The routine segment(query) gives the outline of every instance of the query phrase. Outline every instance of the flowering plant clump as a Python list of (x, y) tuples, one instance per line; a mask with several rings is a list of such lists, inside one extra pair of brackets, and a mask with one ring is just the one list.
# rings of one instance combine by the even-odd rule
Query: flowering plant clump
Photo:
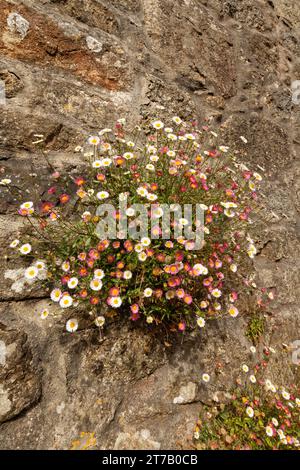
[[(243, 298), (254, 293), (256, 287), (251, 274), (249, 259), (255, 257), (256, 249), (248, 232), (252, 214), (258, 207), (258, 189), (262, 177), (258, 173), (250, 171), (207, 125), (198, 129), (196, 122), (185, 123), (178, 117), (173, 117), (171, 127), (158, 120), (135, 128), (127, 138), (123, 118), (116, 123), (114, 130), (104, 129), (89, 138), (85, 147), (75, 149), (82, 154), (82, 164), (75, 175), (61, 174), (52, 167), (48, 186), (42, 196), (21, 202), (17, 212), (28, 221), (31, 227), (31, 239), (11, 241), (10, 247), (29, 260), (24, 274), (28, 283), (39, 281), (50, 290), (50, 298), (64, 310), (84, 304), (98, 327), (103, 328), (105, 316), (118, 311), (133, 321), (142, 320), (149, 324), (166, 324), (173, 330), (183, 331), (189, 326), (204, 327), (206, 320), (223, 314), (236, 317)], [(126, 219), (128, 227), (133, 231), (144, 225), (137, 217), (136, 203), (146, 207), (148, 218), (148, 233), (139, 238), (128, 235), (121, 230), (114, 236), (99, 236), (99, 206), (104, 203), (112, 205), (115, 209), (109, 216), (108, 222), (114, 227)], [(172, 232), (161, 223), (168, 207), (173, 214), (187, 204), (200, 206), (203, 216), (202, 224), (193, 214), (190, 219), (183, 214), (170, 220)], [(73, 318), (66, 323), (68, 331), (76, 331), (79, 319)], [(188, 234), (202, 234), (201, 247), (196, 249), (195, 239)], [(126, 211), (120, 210), (120, 202), (126, 201)], [(178, 235), (180, 229), (185, 229), (184, 235)]]
[[(274, 450), (278, 449), (295, 450), (300, 450), (300, 391), (295, 385), (278, 387), (270, 380), (266, 378), (269, 355), (276, 352), (271, 348), (265, 348), (263, 360), (256, 362), (251, 369), (246, 363), (241, 366), (242, 376), (237, 381), (239, 387), (234, 389), (231, 399), (228, 403), (219, 405), (213, 413), (207, 412), (207, 419), (198, 421), (194, 436), (198, 448), (216, 449), (251, 450)], [(253, 345), (250, 350), (255, 354), (256, 349)]]

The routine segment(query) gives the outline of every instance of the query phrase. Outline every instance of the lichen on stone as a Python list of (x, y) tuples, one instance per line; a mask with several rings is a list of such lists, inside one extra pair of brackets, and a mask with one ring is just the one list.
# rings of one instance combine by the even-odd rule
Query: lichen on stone
[(7, 24), (11, 32), (12, 32), (16, 33), (20, 35), (22, 40), (25, 38), (28, 33), (30, 27), (30, 23), (22, 16), (19, 14), (15, 12), (8, 14), (7, 20)]

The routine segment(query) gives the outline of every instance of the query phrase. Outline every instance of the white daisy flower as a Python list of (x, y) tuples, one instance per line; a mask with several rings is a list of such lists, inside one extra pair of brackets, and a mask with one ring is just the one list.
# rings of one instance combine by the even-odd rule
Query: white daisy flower
[(157, 195), (152, 193), (148, 193), (147, 198), (148, 200), (152, 202), (156, 201), (158, 197)]
[(101, 280), (102, 279), (97, 278), (95, 279), (93, 279), (90, 283), (90, 288), (94, 291), (100, 291), (102, 288), (103, 284)]
[(156, 147), (152, 145), (148, 145), (147, 147), (146, 145), (148, 153), (155, 153), (157, 152), (157, 148)]
[(150, 238), (146, 237), (144, 237), (141, 239), (141, 243), (144, 247), (148, 247), (151, 243), (151, 242)]
[(258, 181), (262, 181), (262, 177), (259, 173), (255, 172), (253, 174), (254, 178)]
[(203, 328), (204, 327), (206, 322), (205, 322), (204, 318), (200, 317), (197, 319), (197, 325), (201, 328)]
[(143, 293), (144, 297), (151, 297), (153, 292), (154, 291), (150, 288), (146, 288)]
[(249, 371), (249, 367), (245, 364), (243, 364), (242, 368), (243, 372), (248, 373)]
[(154, 121), (152, 124), (153, 127), (157, 130), (163, 129), (164, 125), (165, 124), (161, 121), (157, 120), (158, 121)]
[(9, 248), (15, 248), (19, 245), (20, 241), (17, 239), (16, 239), (12, 241), (9, 246), (11, 247)]
[(41, 312), (40, 317), (41, 319), (45, 319), (47, 318), (49, 314), (49, 310), (47, 309), (45, 309)]
[(25, 271), (25, 277), (27, 280), (31, 280), (37, 277), (38, 273), (38, 271), (37, 267), (33, 266), (29, 266)]
[(147, 257), (147, 254), (144, 252), (142, 252), (138, 254), (138, 257), (139, 261), (143, 262), (146, 261)]
[(78, 280), (76, 277), (73, 277), (68, 281), (68, 285), (69, 289), (75, 289), (77, 286), (79, 281)]
[(180, 224), (178, 225), (185, 226), (189, 224), (189, 221), (188, 220), (184, 218), (180, 218), (178, 222)]
[(254, 415), (254, 411), (252, 407), (248, 406), (246, 409), (246, 413), (251, 419)]
[(210, 381), (210, 377), (209, 374), (205, 373), (202, 375), (202, 380), (206, 383), (208, 383)]
[(147, 189), (143, 187), (139, 187), (137, 190), (137, 194), (138, 194), (143, 197), (147, 197), (148, 193)]
[(187, 133), (189, 134), (185, 134), (185, 138), (189, 140), (195, 140), (195, 136), (193, 134)]
[(29, 201), (22, 203), (20, 207), (22, 209), (31, 209), (33, 207), (33, 203), (32, 201)]
[(85, 211), (81, 216), (81, 218), (85, 221), (86, 221), (90, 220), (91, 216), (91, 213), (89, 211)]
[(287, 400), (291, 399), (290, 398), (290, 395), (287, 391), (283, 390), (282, 393), (282, 397)]
[(99, 137), (95, 136), (90, 136), (88, 140), (88, 142), (90, 145), (94, 145), (97, 146), (100, 142), (100, 141)]
[(213, 297), (217, 298), (221, 297), (222, 294), (220, 290), (216, 288), (217, 289), (213, 289), (211, 293)]
[(143, 245), (141, 243), (137, 243), (134, 248), (135, 252), (139, 253), (143, 251)]
[(94, 272), (94, 278), (100, 280), (98, 279), (103, 279), (103, 278), (105, 275), (104, 271), (101, 269), (96, 269)]
[(128, 208), (126, 211), (126, 215), (130, 217), (135, 215), (135, 210), (132, 208)]
[(130, 160), (134, 158), (134, 154), (131, 152), (126, 152), (123, 154), (123, 158), (127, 159), (125, 160)]
[(273, 435), (273, 430), (271, 426), (267, 426), (265, 429), (266, 433), (269, 437), (272, 437)]
[(36, 266), (39, 271), (45, 270), (46, 269), (46, 265), (44, 261), (42, 260), (37, 260), (34, 265)]
[(11, 179), (7, 178), (3, 178), (5, 179), (0, 180), (0, 185), (5, 186), (10, 184), (11, 183)]
[(163, 209), (161, 207), (157, 207), (157, 208), (151, 210), (151, 213), (154, 218), (158, 218), (162, 217), (162, 216), (164, 213)]
[(256, 248), (253, 244), (249, 244), (248, 246), (247, 253), (249, 257), (253, 259), (255, 256), (257, 252)]
[(229, 209), (225, 209), (224, 211), (224, 215), (225, 215), (229, 218), (233, 218), (235, 216), (235, 212)]
[(111, 165), (112, 164), (112, 160), (109, 158), (104, 158), (102, 161), (102, 163), (103, 167), (107, 167)]
[(67, 294), (62, 296), (59, 302), (60, 307), (63, 308), (67, 308), (73, 305), (73, 300), (71, 296)]
[(266, 390), (270, 390), (273, 385), (271, 381), (268, 379), (265, 381), (265, 386)]
[(172, 121), (178, 125), (180, 125), (182, 123), (182, 119), (180, 117), (176, 116), (175, 115), (172, 119)]
[(192, 270), (194, 274), (198, 276), (199, 275), (204, 275), (208, 274), (208, 269), (200, 263), (198, 263), (194, 265)]
[(68, 261), (64, 261), (61, 266), (61, 268), (64, 272), (68, 272), (70, 269), (70, 262)]
[(31, 245), (28, 243), (24, 244), (19, 248), (19, 250), (22, 255), (26, 255), (30, 253), (32, 249)]
[(229, 148), (230, 147), (224, 146), (220, 146), (219, 149), (221, 152), (226, 153), (228, 152)]
[(56, 288), (51, 291), (50, 296), (51, 300), (55, 302), (59, 302), (61, 298), (62, 294), (61, 290), (57, 288)]
[(92, 163), (92, 167), (95, 168), (101, 168), (102, 166), (102, 160), (96, 160)]
[(221, 202), (220, 204), (227, 209), (233, 208), (237, 208), (238, 207), (236, 203), (230, 202)]
[(132, 277), (132, 272), (128, 270), (126, 270), (125, 272), (124, 270), (123, 277), (125, 280), (130, 280)]
[(254, 375), (250, 375), (249, 380), (252, 381), (250, 382), (254, 384), (255, 382), (256, 384), (256, 380), (257, 381), (255, 376)]
[(146, 167), (147, 170), (151, 171), (155, 171), (155, 166), (152, 164), (147, 164)]
[(69, 319), (66, 324), (66, 330), (69, 332), (75, 332), (78, 328), (78, 323), (77, 319)]
[(256, 187), (254, 183), (255, 182), (249, 181), (248, 185), (250, 190), (253, 191), (257, 190), (256, 189)]
[(119, 308), (121, 306), (122, 302), (121, 298), (117, 296), (116, 297), (112, 297), (110, 300), (110, 306), (114, 308)]
[(97, 327), (101, 328), (103, 327), (105, 323), (105, 319), (104, 316), (98, 316), (95, 320), (94, 322)]
[(97, 199), (102, 200), (103, 200), (109, 197), (109, 193), (106, 191), (101, 191), (96, 194)]

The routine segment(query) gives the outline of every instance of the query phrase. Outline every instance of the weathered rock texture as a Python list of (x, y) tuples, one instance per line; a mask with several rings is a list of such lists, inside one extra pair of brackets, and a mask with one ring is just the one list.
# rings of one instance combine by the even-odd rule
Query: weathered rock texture
[(34, 364), (32, 353), (27, 341), (27, 335), (23, 332), (7, 328), (2, 324), (0, 324), (0, 362), (1, 366), (0, 375), (0, 421), (2, 422), (12, 418), (20, 414), (21, 412), (37, 402), (40, 396), (41, 388), (41, 384), (40, 369), (38, 364)]
[[(273, 345), (278, 352), (272, 371), (277, 383), (299, 378), (299, 372), (282, 346), (300, 338), (299, 301), (300, 292), (299, 271), (300, 184), (299, 180), (300, 106), (292, 103), (291, 82), (300, 79), (300, 13), (298, 0), (40, 0), (8, 1), (0, 0), (0, 80), (5, 83), (6, 105), (1, 105), (0, 128), (0, 156), (2, 173), (30, 186), (46, 173), (34, 143), (37, 134), (43, 134), (51, 161), (60, 166), (67, 162), (71, 171), (79, 163), (72, 150), (88, 133), (110, 124), (118, 117), (127, 116), (133, 123), (143, 116), (178, 114), (183, 118), (212, 116), (215, 123), (223, 126), (227, 144), (239, 149), (245, 161), (264, 168), (266, 179), (265, 201), (269, 211), (269, 219), (256, 236), (259, 249), (256, 267), (262, 282), (268, 287), (275, 287), (278, 295), (268, 325), (265, 342)], [(247, 361), (249, 344), (243, 333), (246, 319), (230, 320), (212, 324), (205, 331), (169, 348), (158, 339), (126, 324), (113, 324), (102, 343), (93, 330), (83, 330), (72, 336), (63, 331), (64, 319), (50, 317), (42, 322), (37, 313), (49, 303), (39, 291), (25, 294), (20, 289), (10, 290), (12, 283), (17, 281), (17, 266), (5, 257), (8, 240), (14, 239), (21, 223), (12, 216), (13, 198), (2, 189), (1, 200), (1, 225), (2, 267), (0, 317), (1, 325), (0, 349), (0, 448), (65, 449), (84, 432), (95, 433), (95, 448), (138, 449), (188, 448), (191, 444), (192, 430), (202, 404), (221, 399), (232, 384), (242, 361)], [(210, 384), (204, 387), (199, 380), (204, 370), (213, 376)], [(241, 135), (247, 138), (248, 146), (239, 139)]]

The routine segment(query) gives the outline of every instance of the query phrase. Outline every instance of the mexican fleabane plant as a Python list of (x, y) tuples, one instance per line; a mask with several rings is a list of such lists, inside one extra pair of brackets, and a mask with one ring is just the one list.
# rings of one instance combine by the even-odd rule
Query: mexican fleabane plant
[[(39, 281), (49, 292), (50, 298), (67, 312), (67, 330), (73, 332), (78, 328), (80, 317), (71, 318), (69, 313), (79, 307), (90, 313), (92, 321), (101, 329), (108, 315), (119, 313), (132, 321), (144, 322), (149, 326), (162, 325), (173, 331), (205, 326), (207, 320), (222, 315), (236, 317), (246, 296), (252, 296), (256, 287), (252, 275), (251, 260), (257, 252), (249, 232), (258, 206), (258, 189), (262, 177), (245, 166), (235, 152), (231, 152), (218, 135), (207, 126), (199, 128), (196, 122), (186, 123), (174, 116), (168, 126), (161, 121), (143, 122), (127, 134), (124, 119), (118, 120), (113, 129), (102, 129), (98, 134), (89, 137), (84, 147), (75, 148), (83, 157), (76, 174), (60, 173), (50, 165), (49, 183), (41, 196), (19, 202), (18, 213), (29, 222), (31, 232), (25, 240), (13, 240), (9, 246), (29, 261), (24, 273), (28, 285)], [(104, 203), (115, 208), (108, 220), (113, 227), (125, 220), (131, 230), (142, 233), (141, 238), (118, 232), (113, 236), (99, 236), (99, 225), (102, 220), (98, 210)], [(190, 218), (175, 216), (187, 203), (201, 208), (203, 219), (200, 223), (193, 214)], [(137, 216), (137, 204), (146, 208), (148, 227), (143, 226)], [(168, 207), (171, 213), (170, 230), (161, 223)], [(201, 235), (201, 246), (196, 248), (195, 239), (186, 233)], [(15, 189), (8, 179), (4, 184), (11, 192)], [(120, 202), (127, 200), (125, 212), (120, 209)], [(178, 230), (185, 228), (184, 235), (178, 235)]]
[(230, 397), (226, 402), (209, 409), (205, 415), (201, 417), (197, 423), (194, 435), (196, 446), (200, 449), (263, 450), (300, 450), (300, 407), (299, 388), (295, 384), (277, 385), (268, 378), (270, 355), (277, 354), (273, 348), (265, 347), (262, 358), (256, 358), (256, 348), (251, 346), (251, 352), (253, 356), (252, 364), (241, 364), (241, 373), (236, 380), (237, 384), (229, 395)]

